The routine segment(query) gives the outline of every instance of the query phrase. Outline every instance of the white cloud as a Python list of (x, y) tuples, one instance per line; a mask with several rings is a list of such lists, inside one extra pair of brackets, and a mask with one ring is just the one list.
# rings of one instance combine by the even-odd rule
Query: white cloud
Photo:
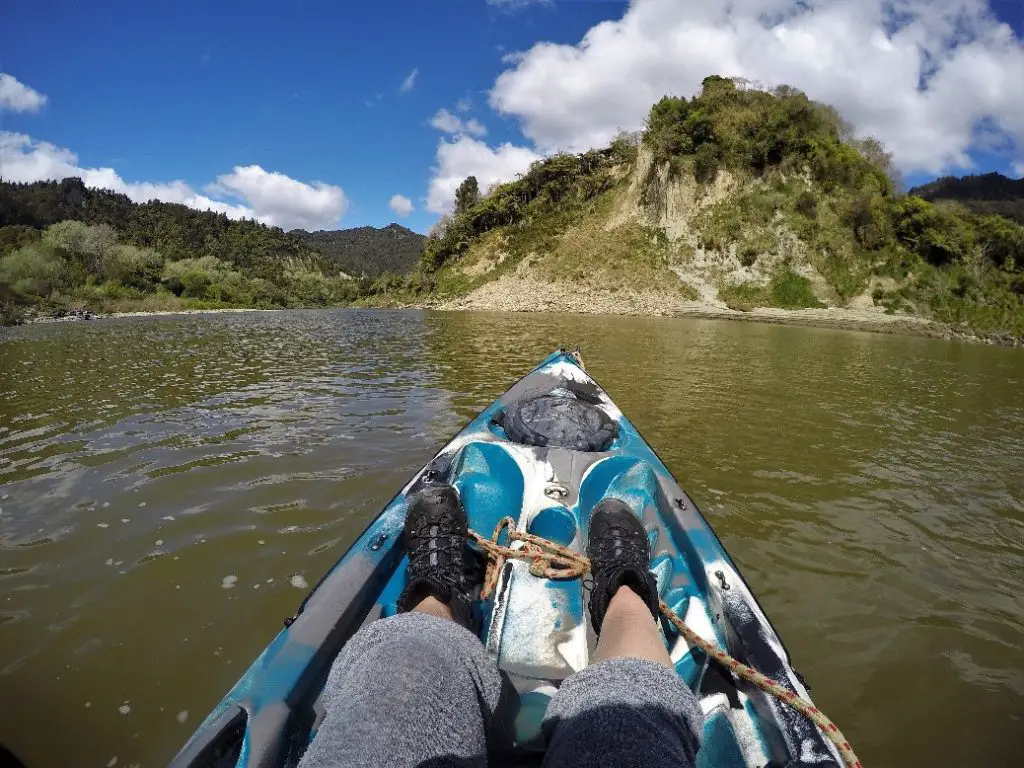
[(443, 107), (435, 115), (430, 122), (431, 126), (445, 133), (456, 134), (470, 134), (476, 136), (484, 136), (487, 132), (487, 128), (474, 118), (464, 121)]
[(472, 107), (472, 100), (469, 96), (459, 99), (456, 105), (456, 111), (461, 112), (465, 112), (469, 111)]
[(400, 194), (396, 194), (389, 200), (389, 206), (394, 213), (401, 217), (405, 217), (411, 214), (414, 209), (414, 205), (410, 199)]
[(483, 142), (462, 134), (451, 141), (442, 139), (436, 152), (436, 161), (427, 197), (427, 209), (435, 213), (444, 213), (452, 207), (455, 192), (460, 184), (470, 175), (476, 176), (482, 191), (487, 191), (497, 183), (514, 179), (517, 175), (526, 171), (533, 162), (540, 160), (542, 156), (530, 149), (506, 143), (493, 149)]
[(267, 172), (259, 166), (235, 167), (232, 172), (221, 176), (205, 190), (211, 195), (225, 196), (227, 201), (199, 193), (182, 180), (158, 183), (125, 181), (113, 168), (87, 168), (79, 165), (77, 156), (70, 150), (18, 133), (0, 132), (0, 163), (5, 180), (20, 182), (55, 180), (77, 176), (89, 187), (107, 189), (124, 194), (136, 202), (145, 202), (153, 199), (182, 204), (197, 209), (221, 212), (232, 218), (249, 218), (284, 228), (328, 228), (337, 226), (347, 207), (347, 200), (341, 188), (318, 182), (305, 184), (278, 173)]
[(12, 76), (6, 73), (0, 73), (0, 110), (8, 110), (14, 112), (38, 112), (47, 102), (49, 98), (30, 87), (22, 83)]
[(1024, 178), (1024, 162), (1018, 162), (1013, 164), (1012, 169), (1013, 173), (1020, 178)]
[(404, 80), (399, 89), (401, 93), (406, 93), (410, 91), (414, 88), (419, 72), (418, 68), (414, 68)]
[(306, 229), (330, 228), (336, 226), (348, 208), (348, 200), (340, 187), (316, 181), (309, 184), (298, 181), (278, 172), (268, 172), (258, 165), (234, 166), (231, 173), (219, 176), (214, 184), (208, 186), (206, 191), (228, 195), (246, 201), (257, 214), (259, 220), (289, 229), (297, 228)]
[(541, 151), (580, 150), (605, 144), (621, 129), (638, 129), (652, 104), (666, 94), (693, 95), (708, 74), (736, 76), (770, 84), (789, 84), (805, 90), (811, 97), (835, 105), (860, 133), (877, 136), (887, 145), (904, 171), (939, 172), (948, 168), (968, 168), (977, 125), (982, 120), (1015, 143), (1018, 158), (1024, 158), (1024, 47), (1010, 27), (996, 20), (985, 0), (737, 0), (727, 3), (716, 0), (633, 0), (621, 19), (594, 25), (576, 46), (541, 42), (520, 56), (496, 79), (489, 102), (499, 112), (519, 119), (523, 132)]

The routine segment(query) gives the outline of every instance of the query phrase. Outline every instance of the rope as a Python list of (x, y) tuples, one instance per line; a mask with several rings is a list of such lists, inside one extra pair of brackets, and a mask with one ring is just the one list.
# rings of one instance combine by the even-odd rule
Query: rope
[[(486, 600), (492, 595), (504, 565), (510, 559), (530, 561), (530, 573), (535, 576), (556, 580), (569, 580), (579, 578), (591, 572), (590, 561), (586, 556), (536, 535), (515, 529), (516, 520), (505, 516), (499, 522), (490, 538), (485, 538), (473, 530), (469, 530), (469, 536), (488, 557), (486, 573), (481, 598)], [(809, 702), (765, 675), (733, 658), (689, 628), (684, 622), (663, 600), (659, 600), (659, 610), (690, 644), (699, 648), (733, 673), (796, 710), (816, 725), (838, 750), (847, 768), (862, 768), (861, 763), (838, 727), (823, 713)], [(500, 544), (500, 538), (507, 528), (507, 544)], [(513, 547), (516, 542), (522, 546)]]

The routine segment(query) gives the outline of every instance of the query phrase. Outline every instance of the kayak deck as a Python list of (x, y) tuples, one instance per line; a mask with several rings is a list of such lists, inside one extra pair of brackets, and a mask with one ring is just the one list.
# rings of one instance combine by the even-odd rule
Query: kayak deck
[[(401, 538), (408, 496), (426, 484), (447, 483), (457, 488), (472, 529), (488, 537), (504, 516), (515, 518), (517, 528), (582, 553), (585, 547), (589, 512), (602, 498), (617, 498), (632, 507), (648, 531), (660, 596), (698, 635), (802, 697), (810, 698), (774, 629), (707, 522), (658, 457), (600, 387), (585, 372), (577, 357), (559, 350), (519, 382), (469, 424), (401, 490), (306, 599), (295, 616), (208, 717), (172, 764), (183, 767), (214, 765), (263, 766), (294, 764), (314, 735), (319, 715), (318, 698), (335, 655), (363, 623), (394, 614), (405, 580)], [(503, 566), (493, 598), (480, 603), (481, 641), (517, 690), (520, 700), (506, 715), (514, 739), (505, 756), (513, 763), (538, 763), (545, 750), (540, 725), (548, 702), (562, 680), (586, 666), (597, 645), (586, 608), (585, 582), (578, 580), (550, 580), (531, 575), (529, 562), (511, 559)], [(706, 719), (698, 766), (724, 768), (775, 765), (840, 765), (841, 759), (816, 726), (788, 707), (738, 678), (686, 642), (669, 623), (661, 624), (676, 672), (698, 696)]]

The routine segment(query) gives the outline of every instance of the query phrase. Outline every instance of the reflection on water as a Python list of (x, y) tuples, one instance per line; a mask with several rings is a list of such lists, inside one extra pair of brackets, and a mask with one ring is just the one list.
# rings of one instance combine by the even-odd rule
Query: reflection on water
[(1024, 356), (1018, 351), (885, 336), (719, 322), (632, 318), (354, 311), (288, 312), (39, 325), (0, 335), (0, 687), (5, 703), (0, 740), (30, 765), (163, 765), (301, 598), (401, 484), (460, 426), (557, 345), (580, 343), (590, 371), (601, 381), (701, 505), (773, 619), (821, 706), (838, 721), (868, 766), (919, 764), (1010, 765), (1020, 753), (1016, 739), (1024, 726), (1024, 547)]

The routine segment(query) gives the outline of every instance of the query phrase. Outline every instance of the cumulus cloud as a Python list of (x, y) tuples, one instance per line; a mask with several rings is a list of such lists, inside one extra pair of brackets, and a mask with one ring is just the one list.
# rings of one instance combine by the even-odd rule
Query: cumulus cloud
[(80, 166), (77, 155), (70, 150), (20, 133), (0, 132), (0, 160), (6, 180), (20, 182), (55, 180), (77, 176), (89, 187), (107, 189), (124, 194), (136, 202), (144, 202), (155, 199), (223, 213), (232, 218), (249, 218), (287, 229), (298, 228), (316, 229), (336, 226), (347, 208), (348, 203), (342, 188), (318, 182), (306, 184), (279, 173), (267, 172), (259, 166), (235, 167), (231, 173), (222, 175), (201, 194), (182, 180), (158, 183), (125, 181), (112, 167), (90, 168)]
[(514, 179), (517, 175), (526, 171), (533, 162), (542, 159), (541, 155), (528, 148), (515, 146), (507, 142), (493, 149), (481, 141), (462, 134), (451, 141), (442, 139), (437, 150), (436, 161), (427, 197), (427, 209), (435, 213), (444, 213), (452, 207), (455, 192), (460, 184), (470, 175), (476, 176), (482, 191), (486, 191), (498, 183)]
[(431, 126), (445, 133), (456, 134), (468, 134), (476, 136), (484, 136), (487, 132), (486, 127), (474, 118), (464, 121), (460, 118), (443, 107), (434, 116), (430, 122)]
[(206, 191), (215, 194), (222, 194), (245, 201), (256, 213), (259, 220), (289, 229), (314, 229), (336, 226), (348, 208), (348, 200), (340, 187), (317, 181), (310, 184), (298, 181), (278, 172), (265, 171), (260, 165), (234, 166), (232, 172), (218, 177), (215, 183), (207, 186)]
[(771, 85), (785, 83), (805, 90), (811, 97), (835, 105), (861, 134), (877, 136), (889, 147), (902, 171), (938, 172), (972, 165), (969, 155), (982, 123), (1008, 139), (1017, 160), (1024, 159), (1024, 46), (1009, 26), (998, 21), (984, 0), (737, 0), (727, 3), (716, 0), (633, 0), (620, 20), (598, 23), (575, 45), (540, 43), (510, 60), (511, 67), (498, 76), (488, 98), (493, 109), (519, 120), (522, 131), (540, 151), (581, 150), (606, 144), (619, 131), (640, 128), (651, 105), (666, 94), (693, 95), (708, 74), (736, 76)]
[(410, 91), (414, 88), (418, 75), (418, 68), (414, 68), (404, 80), (399, 89), (401, 93), (406, 93)]
[(22, 83), (12, 76), (6, 73), (0, 73), (0, 110), (8, 110), (14, 112), (38, 112), (47, 102), (47, 97), (30, 87)]
[(461, 112), (465, 112), (469, 111), (472, 107), (472, 100), (469, 96), (459, 99), (456, 105), (456, 111)]
[(401, 217), (405, 217), (411, 214), (414, 210), (414, 206), (411, 200), (407, 197), (400, 194), (396, 194), (389, 200), (389, 206), (394, 213)]

